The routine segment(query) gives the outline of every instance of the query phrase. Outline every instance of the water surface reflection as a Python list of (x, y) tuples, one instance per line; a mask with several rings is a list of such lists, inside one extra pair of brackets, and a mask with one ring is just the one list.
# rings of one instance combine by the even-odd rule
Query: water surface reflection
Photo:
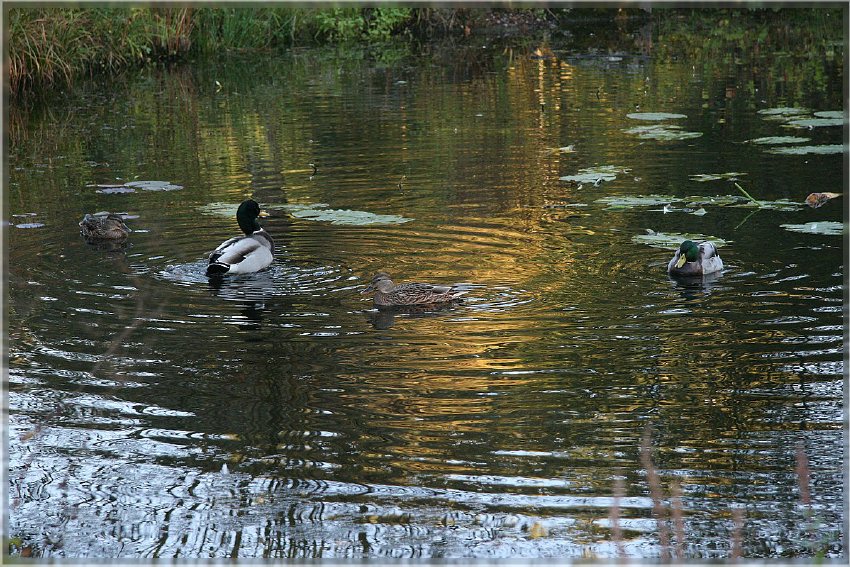
[[(843, 182), (841, 155), (774, 155), (743, 141), (776, 134), (782, 127), (756, 111), (793, 104), (828, 111), (843, 108), (840, 87), (816, 92), (791, 72), (796, 90), (728, 93), (714, 62), (561, 53), (552, 61), (492, 52), (461, 69), (428, 63), (382, 66), (321, 51), (303, 50), (259, 59), (229, 58), (141, 76), (94, 97), (95, 83), (56, 100), (53, 114), (33, 115), (10, 157), (9, 211), (44, 226), (9, 229), (10, 533), (35, 555), (49, 557), (613, 557), (619, 554), (610, 516), (616, 479), (625, 481), (619, 521), (625, 554), (643, 558), (662, 554), (639, 447), (647, 424), (653, 427), (653, 457), (666, 495), (680, 482), (687, 557), (729, 557), (732, 507), (744, 509), (743, 551), (750, 557), (811, 556), (812, 525), (799, 503), (794, 451), (800, 442), (809, 458), (813, 504), (829, 556), (839, 554), (842, 482), (843, 237), (789, 232), (781, 224), (842, 220), (840, 203), (781, 210), (706, 204), (702, 216), (656, 207), (611, 207), (597, 199), (643, 195), (726, 197), (735, 191), (728, 179), (694, 181), (701, 174), (735, 172), (759, 199), (803, 201), (812, 178), (836, 193)], [(263, 273), (211, 282), (203, 275), (208, 251), (236, 229), (228, 209), (250, 195), (275, 214), (264, 223), (279, 245), (275, 263)], [(359, 293), (378, 270), (389, 270), (402, 281), (470, 282), (464, 302), (446, 309), (423, 312), (376, 311)], [(723, 237), (724, 273), (694, 282), (670, 280), (664, 272), (671, 250), (634, 242), (646, 229)], [(135, 215), (128, 243), (113, 250), (84, 243), (76, 225), (83, 213), (109, 209)], [(681, 129), (703, 135), (681, 140), (642, 139), (626, 133), (634, 107), (685, 114)], [(99, 193), (91, 186), (117, 180), (169, 180), (181, 190)], [(593, 184), (559, 179), (599, 165), (616, 168), (616, 177)], [(840, 143), (841, 129), (825, 127), (806, 132), (818, 144)], [(771, 62), (758, 59), (752, 65), (771, 73)], [(214, 80), (233, 86), (214, 93)]]

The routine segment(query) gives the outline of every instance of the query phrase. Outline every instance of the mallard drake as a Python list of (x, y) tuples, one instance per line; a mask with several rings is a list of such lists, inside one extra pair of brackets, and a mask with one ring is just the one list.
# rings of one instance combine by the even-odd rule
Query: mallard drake
[(85, 214), (84, 218), (79, 222), (80, 230), (81, 235), (89, 240), (121, 240), (126, 239), (130, 231), (123, 219), (120, 215), (112, 213), (97, 213), (95, 214)]
[(699, 276), (714, 273), (723, 269), (723, 263), (717, 252), (716, 246), (708, 241), (697, 243), (690, 240), (685, 240), (670, 261), (667, 268), (668, 273), (675, 276)]
[(241, 274), (257, 272), (267, 267), (274, 261), (274, 243), (269, 234), (259, 225), (258, 217), (268, 215), (261, 211), (259, 205), (251, 199), (243, 201), (239, 206), (236, 215), (239, 227), (246, 235), (231, 238), (225, 241), (212, 252), (209, 257), (209, 264), (206, 271), (206, 276), (220, 276), (226, 274)]
[(462, 290), (453, 285), (438, 285), (423, 283), (409, 283), (396, 286), (386, 272), (378, 272), (367, 287), (361, 294), (375, 293), (374, 298), (374, 305), (380, 308), (431, 305), (443, 304), (458, 300), (467, 290)]

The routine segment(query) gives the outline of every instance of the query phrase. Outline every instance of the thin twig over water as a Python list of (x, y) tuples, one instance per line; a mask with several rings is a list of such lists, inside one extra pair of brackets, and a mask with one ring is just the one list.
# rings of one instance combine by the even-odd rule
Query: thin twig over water
[(800, 490), (800, 500), (805, 506), (810, 507), (811, 505), (811, 499), (809, 485), (809, 480), (810, 472), (807, 457), (803, 447), (802, 443), (798, 443), (796, 449), (796, 471), (798, 478), (798, 482)]
[(622, 534), (619, 521), (620, 509), (620, 500), (624, 495), (624, 484), (622, 478), (616, 477), (614, 484), (614, 496), (613, 503), (610, 510), (610, 515), (612, 534), (612, 538), (615, 544), (617, 550), (617, 554), (620, 559), (625, 559), (626, 555)]
[(676, 559), (680, 560), (684, 558), (684, 528), (682, 494), (681, 486), (678, 481), (674, 480), (671, 484), (672, 508), (672, 513), (676, 537)]
[(657, 522), (662, 561), (666, 562), (670, 562), (670, 552), (669, 537), (667, 525), (663, 516), (664, 509), (662, 505), (662, 493), (660, 481), (651, 459), (651, 427), (648, 425), (643, 436), (641, 447), (641, 461), (647, 473), (647, 479), (650, 489), (650, 493), (653, 503), (653, 513)]
[(743, 509), (738, 507), (732, 509), (733, 526), (732, 537), (732, 547), (730, 556), (731, 560), (736, 561), (743, 556), (742, 549), (742, 532), (744, 517)]

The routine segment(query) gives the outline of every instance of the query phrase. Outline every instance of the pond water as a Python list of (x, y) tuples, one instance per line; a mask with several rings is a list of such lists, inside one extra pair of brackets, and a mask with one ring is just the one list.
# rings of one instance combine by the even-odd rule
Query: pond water
[[(533, 47), (509, 49), (482, 41), (391, 59), (392, 53), (300, 49), (281, 54), (237, 55), (87, 83), (11, 119), (6, 218), (9, 440), (9, 531), (15, 554), (70, 558), (405, 558), (660, 557), (670, 549), (691, 558), (730, 557), (737, 542), (746, 557), (843, 555), (844, 257), (843, 196), (813, 208), (803, 204), (809, 192), (844, 192), (842, 61), (774, 54), (679, 58), (650, 50), (556, 49), (552, 58), (533, 58)], [(235, 205), (250, 196), (272, 215), (262, 222), (278, 245), (270, 270), (212, 285), (203, 275), (207, 253), (237, 232)], [(427, 313), (379, 313), (360, 292), (379, 269), (402, 281), (467, 284), (464, 303)], [(702, 282), (674, 282), (664, 270), (681, 233), (716, 238), (726, 269)], [(124, 245), (90, 245), (78, 235), (78, 220), (99, 210), (123, 213), (132, 232)], [(810, 503), (801, 502), (798, 456), (805, 455)], [(662, 531), (654, 518), (652, 483), (662, 500)], [(650, 436), (651, 474), (640, 455), (644, 435)]]

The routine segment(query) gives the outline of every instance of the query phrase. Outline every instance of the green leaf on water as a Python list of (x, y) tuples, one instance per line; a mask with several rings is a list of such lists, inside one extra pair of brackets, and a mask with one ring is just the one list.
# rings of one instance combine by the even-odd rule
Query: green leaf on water
[(802, 128), (817, 127), (842, 126), (844, 125), (844, 120), (842, 116), (841, 118), (801, 118), (789, 120), (784, 127)]
[(770, 153), (785, 155), (794, 155), (817, 154), (823, 155), (840, 154), (845, 151), (845, 146), (838, 144), (826, 144), (822, 145), (797, 146), (791, 147), (778, 147), (765, 150)]
[(681, 201), (681, 199), (677, 197), (669, 195), (636, 195), (634, 196), (607, 196), (596, 200), (595, 202), (606, 204), (611, 208), (631, 208), (638, 207), (663, 205)]
[(662, 141), (673, 141), (690, 139), (702, 136), (703, 132), (693, 132), (682, 130), (680, 126), (664, 124), (656, 124), (652, 125), (635, 127), (623, 130), (625, 133), (636, 135), (642, 139), (650, 139)]
[(845, 116), (843, 111), (818, 111), (814, 112), (814, 116), (820, 118), (835, 119), (839, 119), (844, 120)]
[(762, 137), (746, 141), (749, 143), (764, 145), (789, 144), (796, 144), (810, 141), (810, 138), (805, 137), (785, 136), (772, 136), (768, 137)]
[(789, 116), (806, 114), (810, 111), (808, 109), (792, 107), (780, 107), (776, 108), (764, 109), (758, 111), (758, 114), (770, 116)]
[(601, 181), (614, 181), (619, 173), (628, 173), (630, 169), (617, 166), (606, 165), (590, 168), (580, 169), (577, 174), (560, 177), (560, 181), (570, 181), (578, 183), (597, 183)]
[(788, 211), (793, 211), (798, 210), (804, 207), (804, 203), (797, 202), (786, 199), (778, 199), (780, 200), (767, 201), (759, 200), (736, 203), (736, 204), (731, 205), (735, 207), (755, 207), (769, 210)]
[(643, 112), (639, 113), (631, 113), (627, 114), (628, 118), (639, 120), (654, 121), (659, 121), (671, 119), (676, 119), (687, 118), (687, 116), (683, 114), (679, 114), (660, 112)]
[(700, 241), (710, 241), (718, 247), (724, 246), (729, 242), (720, 238), (712, 236), (708, 236), (696, 233), (664, 233), (647, 230), (647, 234), (636, 235), (632, 237), (632, 242), (638, 244), (642, 244), (658, 248), (671, 249), (675, 249), (679, 247), (683, 241), (687, 240)]
[(683, 201), (690, 204), (725, 206), (732, 205), (737, 205), (743, 203), (748, 203), (749, 201), (743, 197), (735, 195), (719, 195), (713, 196), (691, 195), (693, 196), (684, 197)]
[(690, 175), (689, 177), (692, 181), (703, 182), (722, 180), (731, 180), (747, 174), (742, 172), (726, 172), (728, 173), (710, 174), (698, 174)]
[(787, 230), (795, 232), (811, 234), (832, 235), (842, 235), (844, 230), (844, 224), (836, 221), (817, 221), (803, 224), (785, 224), (779, 225)]
[(178, 185), (165, 181), (132, 181), (124, 184), (126, 187), (137, 188), (147, 191), (170, 191), (183, 189), (183, 186)]
[(378, 214), (362, 211), (343, 209), (329, 209), (327, 204), (319, 204), (301, 205), (294, 204), (281, 207), (295, 217), (334, 224), (360, 226), (379, 224), (400, 224), (414, 219), (394, 215)]
[(235, 218), (238, 205), (233, 203), (214, 202), (198, 207), (199, 212), (203, 214), (228, 218)]

